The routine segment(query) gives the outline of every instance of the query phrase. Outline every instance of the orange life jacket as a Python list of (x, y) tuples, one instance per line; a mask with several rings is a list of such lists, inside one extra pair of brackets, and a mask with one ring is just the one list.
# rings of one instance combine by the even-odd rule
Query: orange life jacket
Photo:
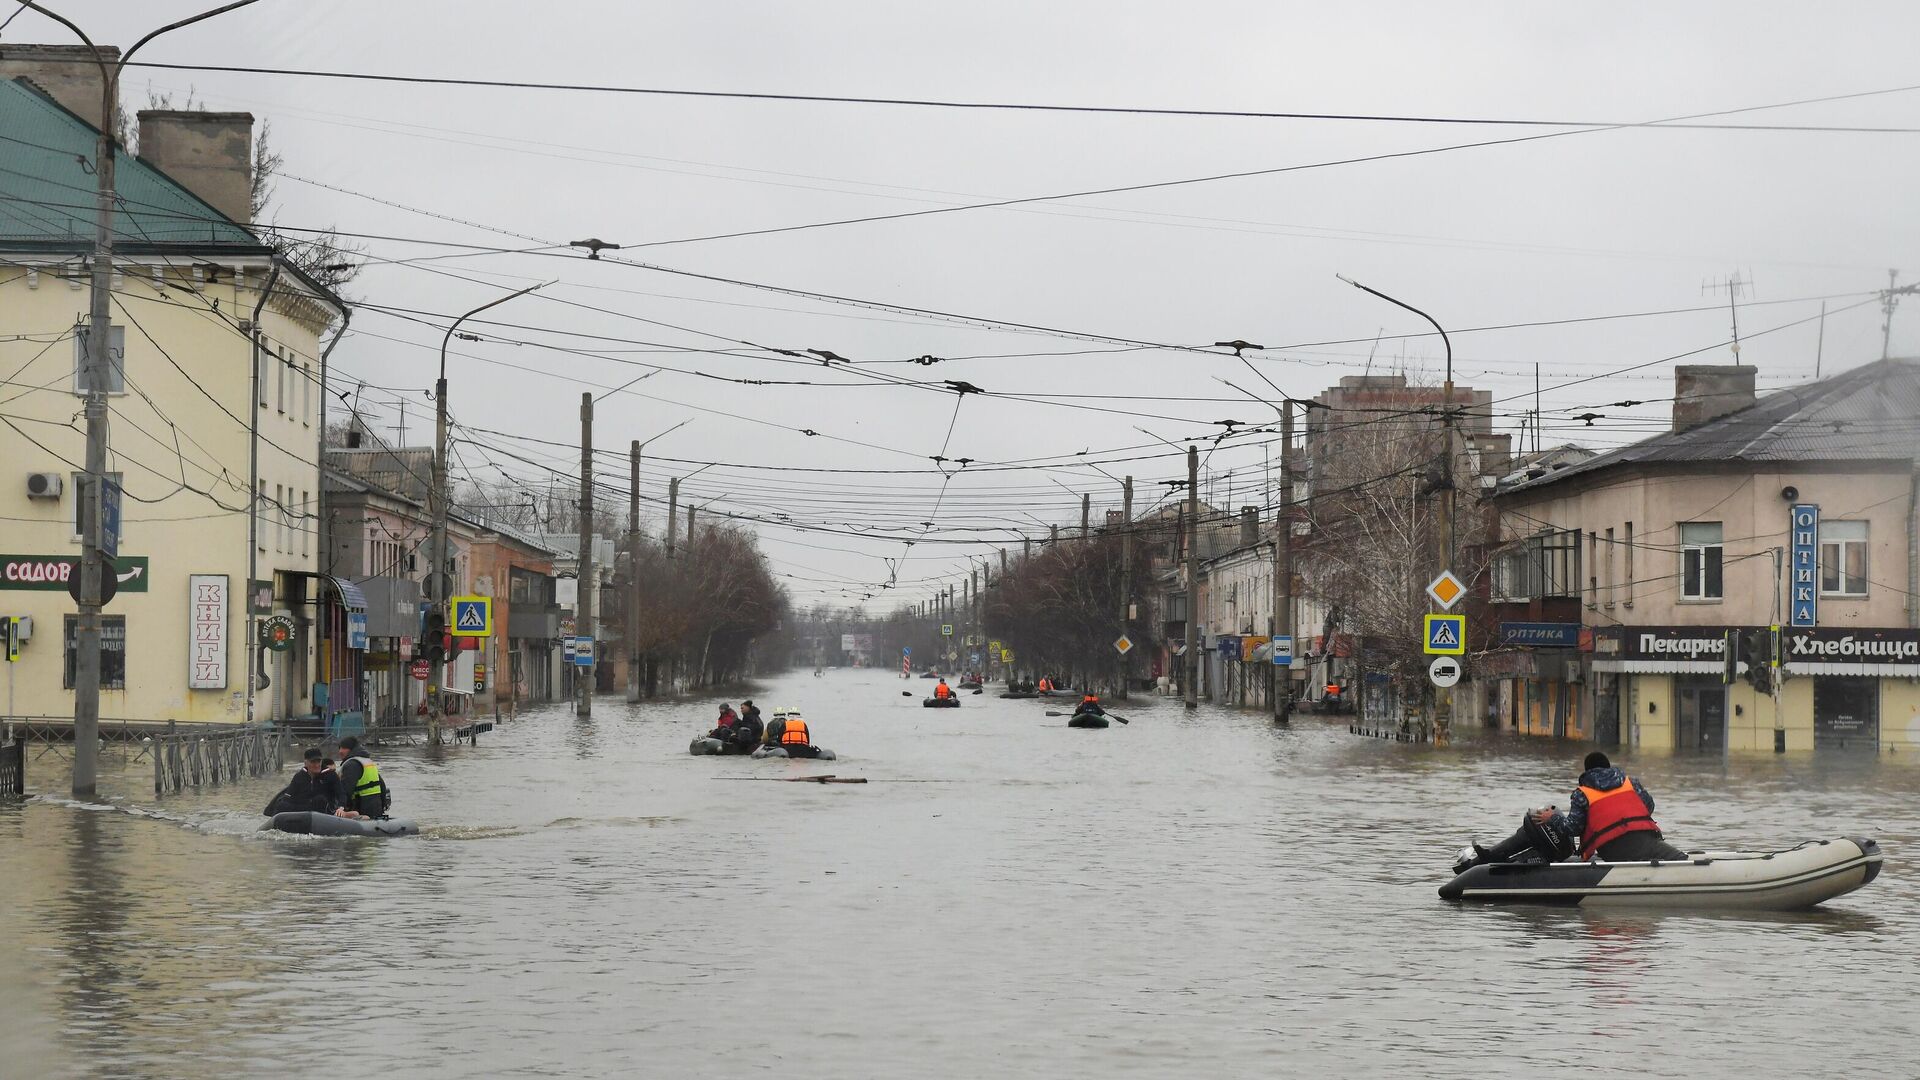
[(934, 688), (934, 697), (944, 699), (952, 696), (953, 692), (949, 686), (942, 682)]
[(1607, 791), (1583, 786), (1579, 788), (1588, 800), (1585, 828), (1581, 840), (1581, 850), (1590, 860), (1602, 845), (1634, 831), (1660, 831), (1649, 809), (1634, 788), (1631, 778), (1627, 776), (1620, 786)]
[(1084, 696), (1081, 702), (1081, 706), (1094, 705), (1098, 705), (1099, 699), (1094, 695), (1089, 694)]
[(1054, 685), (1050, 679), (1042, 678), (1036, 688), (1039, 691), (1053, 691)]
[(795, 716), (785, 718), (785, 726), (780, 738), (780, 746), (804, 746), (810, 744), (810, 737), (806, 722), (802, 718)]

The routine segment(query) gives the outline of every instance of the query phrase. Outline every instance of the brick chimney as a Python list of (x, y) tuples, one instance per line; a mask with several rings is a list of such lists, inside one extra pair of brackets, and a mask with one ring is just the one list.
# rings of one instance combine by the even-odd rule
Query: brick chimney
[(1675, 398), (1672, 408), (1672, 430), (1677, 433), (1692, 429), (1720, 417), (1749, 408), (1755, 403), (1755, 382), (1757, 369), (1751, 366), (1731, 365), (1680, 365), (1675, 368)]
[[(67, 109), (95, 126), (99, 125), (103, 74), (95, 61), (93, 50), (84, 45), (0, 44), (0, 78), (10, 79), (25, 76)], [(101, 46), (101, 56), (109, 65), (119, 59), (119, 48), (112, 46)]]
[(1255, 506), (1243, 506), (1241, 510), (1240, 532), (1239, 545), (1244, 547), (1256, 544), (1259, 540), (1259, 508)]
[(253, 155), (251, 132), (254, 117), (250, 113), (165, 110), (142, 110), (138, 113), (140, 157), (171, 177), (228, 218), (242, 224), (250, 223)]

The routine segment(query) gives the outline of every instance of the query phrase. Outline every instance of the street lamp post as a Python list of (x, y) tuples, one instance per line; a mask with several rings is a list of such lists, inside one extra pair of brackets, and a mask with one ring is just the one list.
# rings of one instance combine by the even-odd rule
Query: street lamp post
[[(90, 296), (87, 346), (83, 365), (86, 429), (85, 472), (76, 495), (81, 507), (82, 543), (79, 568), (80, 584), (75, 633), (74, 761), (71, 790), (75, 798), (90, 799), (96, 796), (100, 676), (101, 613), (105, 563), (102, 552), (101, 509), (108, 442), (105, 385), (111, 362), (110, 317), (115, 189), (115, 121), (118, 79), (123, 68), (142, 47), (161, 35), (255, 3), (259, 0), (238, 0), (163, 26), (141, 37), (113, 63), (77, 24), (31, 0), (18, 0), (21, 6), (57, 21), (85, 43), (102, 75), (101, 102), (94, 160), (96, 179), (96, 230), (90, 261)], [(249, 621), (251, 617), (251, 581), (247, 584)]]
[(484, 311), (540, 289), (550, 283), (540, 283), (480, 305), (457, 318), (446, 330), (439, 353), (439, 370), (435, 385), (436, 435), (429, 494), (429, 505), (432, 527), (429, 547), (431, 563), (426, 581), (428, 621), (425, 645), (434, 673), (427, 686), (429, 741), (438, 745), (444, 715), (440, 690), (445, 660), (444, 635), (447, 624), (446, 609), (452, 586), (448, 565), (448, 525), (450, 496), (448, 490), (448, 385), (446, 375), (448, 345), (457, 328), (466, 320)]
[(642, 601), (639, 574), (640, 544), (639, 515), (639, 491), (641, 458), (646, 446), (692, 421), (685, 420), (643, 441), (634, 441), (631, 446), (630, 508), (629, 515), (629, 587), (626, 632), (628, 660), (627, 701), (635, 704), (641, 699), (641, 684), (639, 670), (641, 659), (638, 634), (638, 622)]

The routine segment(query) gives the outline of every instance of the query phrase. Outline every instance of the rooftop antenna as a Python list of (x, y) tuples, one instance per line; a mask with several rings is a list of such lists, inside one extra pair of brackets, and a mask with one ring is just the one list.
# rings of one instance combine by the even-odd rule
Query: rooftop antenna
[(1740, 337), (1738, 325), (1737, 300), (1743, 292), (1751, 292), (1751, 278), (1743, 278), (1737, 270), (1723, 281), (1716, 280), (1703, 283), (1702, 294), (1724, 290), (1728, 296), (1731, 325), (1731, 350), (1736, 366), (1740, 361)]

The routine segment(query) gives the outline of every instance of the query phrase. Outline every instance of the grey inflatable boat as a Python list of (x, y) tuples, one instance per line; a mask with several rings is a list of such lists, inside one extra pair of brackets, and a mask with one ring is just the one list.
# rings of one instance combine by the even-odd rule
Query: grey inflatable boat
[(285, 812), (275, 816), (261, 828), (296, 834), (381, 837), (417, 835), (420, 830), (413, 821), (405, 819), (353, 819), (315, 812)]

